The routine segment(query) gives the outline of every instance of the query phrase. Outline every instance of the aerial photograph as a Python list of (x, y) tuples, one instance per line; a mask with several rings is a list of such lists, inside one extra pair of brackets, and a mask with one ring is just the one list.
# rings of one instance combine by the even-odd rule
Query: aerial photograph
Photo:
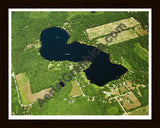
[(9, 41), (10, 51), (10, 69), (9, 74), (10, 82), (9, 87), (10, 105), (9, 109), (10, 115), (13, 118), (17, 116), (28, 118), (34, 116), (60, 116), (105, 116), (108, 118), (115, 116), (121, 117), (140, 116), (148, 116), (150, 112), (149, 95), (150, 86), (149, 77), (150, 72), (149, 67), (150, 53), (149, 36), (150, 30), (149, 15), (149, 11), (140, 11), (136, 10), (130, 11), (124, 11), (87, 10), (79, 9), (67, 10), (30, 10), (24, 9), (21, 10), (11, 9), (9, 14), (10, 16), (10, 43)]

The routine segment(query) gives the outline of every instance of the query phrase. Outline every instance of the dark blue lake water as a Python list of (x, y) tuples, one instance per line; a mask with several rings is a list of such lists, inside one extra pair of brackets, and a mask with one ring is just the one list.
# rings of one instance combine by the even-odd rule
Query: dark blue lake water
[(84, 44), (81, 44), (77, 42), (73, 42), (72, 44), (67, 44), (67, 41), (70, 37), (68, 33), (64, 30), (59, 27), (52, 27), (44, 30), (41, 34), (40, 39), (42, 43), (42, 48), (41, 46), (40, 52), (41, 56), (48, 60), (53, 61), (51, 60), (60, 61), (66, 60), (71, 61), (78, 62), (86, 60), (91, 61), (92, 63), (88, 69), (84, 70), (85, 74), (86, 72), (87, 77), (91, 82), (92, 83), (99, 85), (97, 86), (102, 86), (108, 82), (116, 79), (120, 78), (120, 76), (127, 72), (127, 69), (124, 67), (120, 65), (112, 64), (109, 59), (109, 55), (92, 46), (88, 46)]

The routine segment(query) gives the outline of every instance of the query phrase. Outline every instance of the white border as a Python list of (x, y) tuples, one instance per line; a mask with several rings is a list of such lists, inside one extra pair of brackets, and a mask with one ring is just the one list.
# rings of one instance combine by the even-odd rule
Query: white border
[[(152, 37), (152, 10), (151, 8), (139, 9), (141, 8), (125, 9), (115, 8), (107, 9), (103, 8), (99, 9), (100, 8), (94, 8), (86, 9), (88, 8), (78, 9), (69, 8), (67, 9), (62, 9), (58, 8), (50, 9), (45, 8), (45, 9), (40, 8), (38, 9), (31, 9), (19, 8), (13, 9), (15, 8), (11, 8), (8, 10), (9, 22), (8, 26), (9, 48), (8, 47), (9, 55), (9, 62), (8, 66), (9, 70), (8, 74), (9, 80), (9, 85), (8, 92), (9, 96), (8, 103), (9, 104), (8, 109), (8, 119), (11, 120), (23, 120), (27, 119), (32, 120), (84, 120), (82, 119), (91, 120), (120, 120), (124, 119), (131, 120), (143, 120), (143, 119), (147, 120), (151, 120), (152, 118), (152, 79), (151, 75), (152, 73), (152, 64), (151, 66), (152, 58), (152, 43), (151, 45)], [(105, 115), (99, 116), (77, 116), (47, 116), (40, 115), (40, 116), (31, 115), (27, 116), (22, 115), (22, 116), (11, 115), (11, 76), (11, 12), (13, 12), (14, 11), (141, 11), (141, 12), (145, 11), (149, 12), (149, 115), (145, 116), (126, 116), (122, 115), (116, 116), (103, 116)]]

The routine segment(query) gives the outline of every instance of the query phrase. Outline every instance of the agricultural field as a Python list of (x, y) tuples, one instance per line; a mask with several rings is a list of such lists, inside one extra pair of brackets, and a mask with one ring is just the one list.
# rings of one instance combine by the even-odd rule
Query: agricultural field
[[(139, 23), (132, 17), (130, 18), (129, 18), (117, 21), (103, 25), (97, 27), (86, 29), (87, 33), (88, 33), (89, 39), (91, 39), (105, 35), (108, 35), (109, 34), (117, 28), (117, 30), (121, 29), (124, 28), (122, 29), (127, 29), (132, 28), (138, 25)], [(123, 23), (123, 25), (119, 27), (117, 27), (121, 24)]]
[(31, 92), (31, 88), (30, 85), (29, 80), (26, 79), (25, 74), (20, 74), (16, 75), (16, 78), (17, 82), (21, 97), (22, 97), (22, 103), (25, 105), (35, 102), (39, 98), (43, 99), (46, 94), (50, 94), (49, 92), (52, 88), (45, 89), (37, 93), (32, 94)]
[[(11, 47), (12, 51), (11, 56), (12, 57), (11, 64), (12, 65), (11, 86), (12, 95), (11, 102), (12, 109), (11, 110), (13, 116), (18, 115), (96, 115), (149, 115), (149, 85), (149, 59), (149, 29), (148, 12), (109, 12), (105, 11), (101, 12), (77, 11), (64, 12), (52, 11), (43, 12), (43, 11), (36, 12), (24, 11), (13, 11), (11, 14), (11, 29), (12, 34)], [(103, 60), (106, 60), (118, 66), (122, 66), (128, 70), (118, 78), (110, 81), (101, 86), (91, 81), (85, 72), (88, 68), (94, 66), (92, 61), (80, 60), (82, 61), (72, 61), (66, 58), (70, 56), (70, 52), (67, 51), (70, 47), (64, 52), (65, 58), (60, 58), (59, 52), (61, 52), (61, 49), (53, 48), (58, 56), (56, 59), (50, 60), (43, 57), (41, 53), (43, 40), (42, 40), (41, 35), (43, 31), (48, 30), (53, 27), (56, 27), (66, 31), (69, 36), (65, 44), (70, 46), (76, 42), (80, 42), (76, 48), (81, 50), (74, 50), (75, 53), (80, 52), (84, 52), (82, 45), (86, 47), (92, 46), (99, 49), (103, 53), (107, 54), (109, 59), (103, 58)], [(90, 58), (96, 56), (90, 51), (88, 51)], [(60, 34), (54, 38), (60, 40)], [(62, 44), (57, 44), (58, 47)], [(66, 40), (63, 37), (62, 40)], [(102, 70), (104, 67), (100, 67)], [(105, 78), (103, 75), (101, 77)]]
[(135, 33), (134, 32), (133, 30), (127, 30), (122, 32), (116, 35), (118, 36), (114, 38), (110, 38), (110, 40), (112, 40), (109, 44), (106, 40), (106, 37), (101, 38), (97, 39), (98, 42), (106, 45), (112, 45), (117, 43), (121, 43), (121, 42), (136, 38), (139, 36)]
[(77, 81), (73, 81), (71, 82), (72, 84), (72, 89), (70, 95), (71, 96), (78, 96), (83, 95), (83, 93), (80, 87), (79, 86)]
[(122, 102), (123, 106), (127, 111), (131, 109), (139, 107), (141, 104), (137, 98), (133, 93), (128, 93), (128, 94), (122, 97), (120, 97), (120, 101)]
[(149, 106), (147, 104), (147, 106), (140, 108), (139, 108), (128, 113), (128, 115), (148, 115), (149, 113), (148, 114), (149, 110)]

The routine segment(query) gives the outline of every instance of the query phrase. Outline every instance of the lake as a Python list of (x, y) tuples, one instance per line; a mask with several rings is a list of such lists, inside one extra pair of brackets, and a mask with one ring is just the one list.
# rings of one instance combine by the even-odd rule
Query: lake
[[(83, 71), (85, 72), (87, 77), (91, 82), (92, 83), (99, 85), (97, 86), (102, 86), (108, 82), (117, 79), (119, 79), (121, 75), (125, 74), (128, 70), (124, 67), (120, 65), (112, 64), (109, 59), (109, 55), (108, 54), (101, 51), (95, 47), (91, 46), (88, 46), (84, 44), (80, 44), (79, 42), (74, 42), (70, 44), (67, 44), (67, 41), (70, 37), (68, 33), (63, 29), (59, 27), (53, 27), (43, 30), (40, 36), (40, 41), (41, 39), (42, 45), (40, 51), (41, 56), (48, 60), (53, 61), (51, 60), (60, 61), (66, 60), (71, 61), (78, 62), (86, 60), (91, 61), (92, 63), (89, 68)], [(95, 54), (96, 52), (96, 55), (93, 55), (93, 50)]]

